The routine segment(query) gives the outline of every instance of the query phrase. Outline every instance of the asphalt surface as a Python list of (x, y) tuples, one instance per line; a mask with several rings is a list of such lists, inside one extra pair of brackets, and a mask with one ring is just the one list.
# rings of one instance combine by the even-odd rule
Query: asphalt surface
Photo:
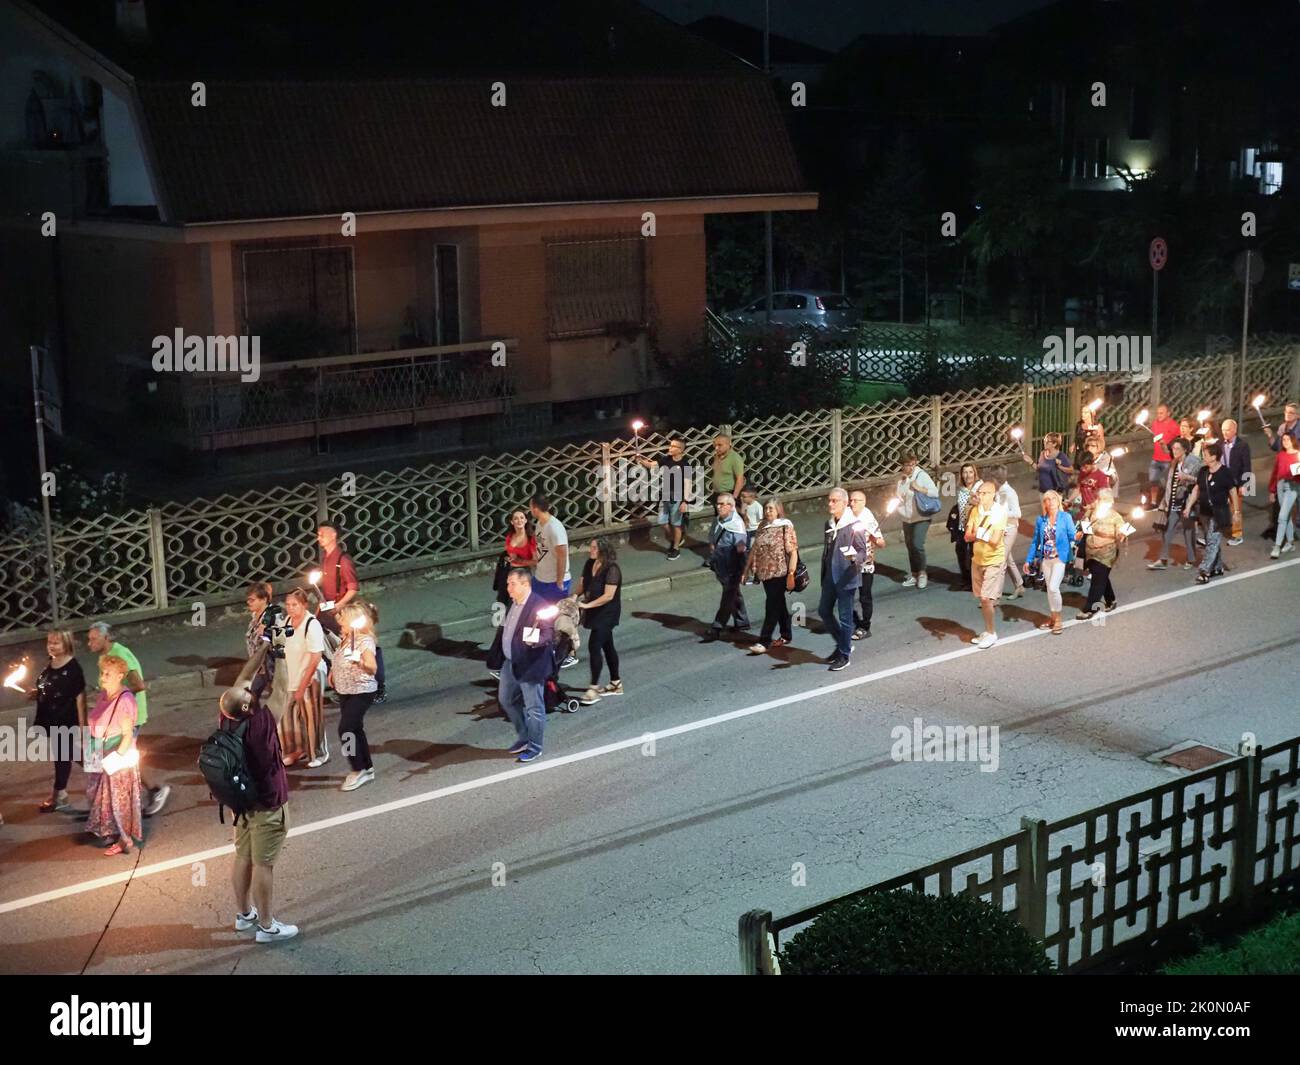
[[(295, 941), (266, 948), (233, 931), (228, 837), (193, 765), (198, 743), (215, 721), (212, 688), (158, 695), (144, 739), (150, 781), (167, 780), (176, 789), (167, 810), (151, 821), (137, 858), (109, 858), (80, 839), (78, 822), (34, 809), (48, 793), (48, 766), (7, 764), (0, 783), (0, 972), (183, 973), (736, 973), (736, 918), (755, 906), (786, 913), (1017, 830), (1022, 815), (1056, 818), (1169, 780), (1173, 771), (1146, 758), (1188, 739), (1232, 752), (1247, 730), (1267, 745), (1300, 732), (1298, 706), (1297, 553), (1269, 562), (1261, 512), (1251, 510), (1245, 544), (1226, 550), (1230, 575), (1199, 589), (1182, 569), (1147, 572), (1158, 545), (1149, 531), (1132, 544), (1114, 572), (1121, 607), (1101, 624), (1076, 623), (1056, 638), (1034, 628), (1046, 615), (1045, 597), (1036, 591), (1000, 607), (1000, 645), (982, 652), (967, 642), (982, 628), (977, 603), (956, 581), (950, 547), (931, 539), (929, 589), (903, 589), (897, 536), (881, 557), (873, 638), (858, 644), (849, 670), (826, 672), (830, 638), (804, 628), (781, 653), (750, 658), (740, 642), (699, 643), (716, 587), (698, 583), (627, 603), (617, 638), (628, 694), (548, 720), (544, 759), (520, 768), (504, 752), (514, 733), (498, 712), (480, 657), (491, 631), (467, 628), (429, 645), (388, 650), (390, 700), (367, 717), (379, 779), (352, 794), (337, 791), (347, 767), (338, 754), (320, 770), (290, 770), (292, 835), (276, 869), (277, 916), (303, 928)], [(999, 761), (992, 773), (971, 762), (895, 762), (891, 730), (920, 716), (926, 724), (999, 725)], [(561, 677), (580, 689), (586, 682), (586, 656)], [(750, 615), (761, 618), (761, 589), (750, 588)], [(816, 583), (801, 599), (814, 626)], [(1082, 589), (1069, 589), (1066, 618), (1082, 603)]]

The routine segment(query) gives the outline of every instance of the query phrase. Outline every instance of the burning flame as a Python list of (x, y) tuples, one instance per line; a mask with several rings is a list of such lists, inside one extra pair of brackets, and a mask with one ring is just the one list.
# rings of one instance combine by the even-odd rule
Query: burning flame
[(536, 616), (540, 619), (547, 620), (555, 618), (559, 612), (558, 606), (551, 605), (538, 611)]
[(312, 569), (308, 575), (308, 582), (314, 586), (317, 586), (321, 580), (322, 574), (319, 569)]
[(1204, 423), (1209, 419), (1212, 413), (1212, 409), (1203, 409), (1198, 412), (1197, 418), (1199, 422)]
[(900, 504), (900, 500), (896, 497), (888, 500), (886, 506), (885, 511), (888, 516), (894, 513)]
[(363, 612), (354, 617), (350, 623), (350, 627), (354, 630), (359, 630), (363, 629), (367, 626), (369, 619)]
[[(1140, 506), (1133, 509), (1131, 516), (1132, 520), (1137, 520), (1142, 518), (1145, 512), (1142, 506)], [(1143, 496), (1143, 502), (1146, 503), (1146, 498)]]
[(1010, 434), (1014, 440), (1019, 441), (1023, 439), (1024, 431), (1021, 427), (1017, 426), (1010, 429)]
[(1266, 400), (1266, 394), (1257, 394), (1252, 401), (1252, 405), (1258, 411)]
[(27, 665), (23, 663), (14, 668), (4, 679), (4, 686), (20, 692), (24, 690), (20, 686), (21, 681), (26, 678), (28, 671)]
[(1089, 410), (1095, 414), (1100, 409), (1103, 404), (1103, 399), (1099, 397), (1091, 401), (1087, 406)]
[(645, 428), (645, 422), (639, 419), (635, 419), (631, 424), (634, 433), (638, 433)]
[(1149, 417), (1149, 410), (1146, 408), (1142, 408), (1135, 417), (1135, 423), (1144, 427)]
[(1095, 509), (1094, 517), (1098, 519), (1103, 518), (1110, 513), (1113, 508), (1113, 503), (1104, 500), (1098, 502)]
[(1123, 456), (1127, 453), (1127, 448), (1123, 446), (1118, 446), (1110, 449), (1109, 454), (1115, 458)]

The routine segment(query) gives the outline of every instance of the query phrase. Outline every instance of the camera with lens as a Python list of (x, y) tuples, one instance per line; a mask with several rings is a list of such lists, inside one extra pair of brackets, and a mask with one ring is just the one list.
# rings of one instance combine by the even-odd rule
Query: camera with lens
[(272, 602), (264, 610), (259, 621), (262, 629), (261, 638), (270, 645), (267, 652), (268, 657), (284, 658), (285, 652), (284, 645), (286, 640), (293, 636), (294, 630), (283, 607)]

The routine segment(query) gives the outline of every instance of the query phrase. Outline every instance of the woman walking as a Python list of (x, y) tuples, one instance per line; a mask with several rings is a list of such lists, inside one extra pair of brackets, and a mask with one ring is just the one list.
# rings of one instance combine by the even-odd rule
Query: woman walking
[[(619, 658), (613, 642), (613, 630), (620, 621), (622, 573), (616, 562), (616, 552), (606, 537), (597, 537), (588, 544), (589, 557), (581, 574), (576, 594), (579, 608), (583, 614), (583, 624), (589, 631), (590, 685), (579, 701), (584, 705), (592, 705), (603, 697), (623, 695), (624, 690), (620, 675)], [(609, 667), (610, 683), (603, 686), (599, 684), (603, 665), (606, 660)]]
[(955, 553), (959, 567), (962, 587), (969, 588), (971, 579), (972, 544), (965, 539), (965, 533), (971, 507), (976, 501), (976, 486), (979, 480), (979, 473), (975, 464), (967, 463), (960, 467), (956, 503), (958, 532), (953, 536)]
[(1049, 432), (1043, 437), (1043, 448), (1036, 460), (1023, 455), (1023, 461), (1036, 468), (1038, 490), (1042, 493), (1053, 491), (1064, 493), (1068, 486), (1070, 477), (1074, 472), (1074, 467), (1061, 449), (1062, 441), (1061, 433)]
[(123, 659), (114, 655), (103, 655), (99, 661), (100, 695), (88, 718), (89, 738), (86, 763), (88, 810), (87, 831), (106, 845), (105, 856), (129, 853), (143, 838), (140, 776), (133, 734), (138, 712), (135, 697), (124, 683), (130, 668)]
[(343, 637), (329, 670), (329, 681), (340, 700), (339, 738), (351, 768), (340, 789), (350, 792), (374, 780), (375, 774), (364, 726), (364, 715), (373, 703), (377, 692), (377, 642), (373, 633), (377, 623), (377, 613), (371, 604), (353, 600), (339, 611), (338, 616)]
[(293, 635), (286, 639), (284, 664), (290, 692), (290, 706), (279, 724), (283, 764), (289, 766), (306, 759), (309, 767), (316, 768), (329, 761), (328, 739), (323, 723), (322, 689), (326, 676), (324, 627), (310, 610), (308, 592), (298, 587), (286, 595), (285, 605)]
[(1279, 504), (1275, 542), (1270, 552), (1270, 558), (1277, 559), (1284, 552), (1291, 552), (1294, 548), (1294, 525), (1291, 516), (1300, 499), (1300, 453), (1300, 444), (1294, 431), (1282, 431), (1280, 438), (1280, 449), (1276, 457), (1270, 485), (1270, 501)]
[[(746, 563), (745, 576), (754, 576), (761, 582), (765, 593), (765, 612), (758, 642), (748, 647), (748, 653), (754, 655), (763, 654), (768, 648), (789, 644), (792, 640), (792, 621), (785, 594), (794, 590), (796, 569), (798, 565), (798, 546), (795, 528), (785, 516), (782, 502), (775, 497), (765, 501), (762, 521), (755, 535)], [(772, 639), (779, 626), (780, 637)]]
[(1096, 501), (1086, 514), (1081, 524), (1079, 533), (1087, 536), (1087, 568), (1091, 579), (1085, 607), (1077, 616), (1077, 620), (1090, 620), (1096, 613), (1102, 603), (1106, 612), (1112, 611), (1117, 604), (1110, 576), (1118, 559), (1119, 546), (1127, 539), (1127, 523), (1115, 506), (1113, 490), (1104, 487), (1098, 493)]
[(509, 606), (510, 600), (506, 590), (506, 578), (511, 569), (533, 570), (539, 560), (538, 546), (531, 516), (524, 508), (516, 508), (509, 515), (507, 532), (505, 537), (503, 557), (498, 566), (494, 587), (497, 602)]
[(896, 494), (900, 501), (897, 510), (902, 520), (909, 561), (909, 576), (902, 582), (904, 587), (927, 588), (927, 573), (926, 542), (932, 518), (939, 508), (939, 493), (934, 481), (919, 465), (915, 453), (905, 451), (900, 458), (901, 472), (895, 487)]
[(1168, 447), (1172, 457), (1162, 497), (1161, 509), (1166, 513), (1166, 524), (1160, 553), (1157, 559), (1146, 566), (1150, 570), (1163, 570), (1169, 566), (1172, 546), (1179, 532), (1183, 534), (1186, 553), (1183, 569), (1190, 570), (1196, 565), (1196, 526), (1194, 517), (1184, 517), (1183, 510), (1188, 494), (1195, 484), (1201, 461), (1189, 452), (1190, 442), (1180, 437), (1171, 441)]
[(1054, 635), (1062, 632), (1061, 614), (1063, 602), (1060, 588), (1070, 556), (1076, 533), (1074, 521), (1063, 508), (1061, 494), (1053, 489), (1043, 493), (1040, 516), (1036, 520), (1035, 529), (1022, 570), (1028, 576), (1035, 561), (1039, 562), (1048, 599), (1051, 621), (1039, 625), (1039, 629), (1049, 629)]
[(67, 790), (72, 765), (71, 730), (87, 726), (87, 715), (84, 674), (74, 655), (73, 634), (65, 629), (47, 633), (46, 646), (49, 661), (26, 698), (37, 703), (34, 727), (46, 731), (50, 747), (50, 756), (54, 764), (53, 795), (38, 806), (40, 812), (66, 812), (72, 809)]

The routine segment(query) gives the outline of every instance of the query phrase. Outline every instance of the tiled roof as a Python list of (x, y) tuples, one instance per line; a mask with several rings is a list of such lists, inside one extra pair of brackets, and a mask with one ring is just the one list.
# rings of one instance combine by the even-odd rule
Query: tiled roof
[(143, 82), (137, 85), (171, 219), (184, 223), (457, 207), (806, 192), (773, 90), (762, 76), (659, 78), (505, 78), (507, 106), (491, 106), (491, 78), (422, 80), (207, 82), (207, 107), (193, 107), (189, 82)]

